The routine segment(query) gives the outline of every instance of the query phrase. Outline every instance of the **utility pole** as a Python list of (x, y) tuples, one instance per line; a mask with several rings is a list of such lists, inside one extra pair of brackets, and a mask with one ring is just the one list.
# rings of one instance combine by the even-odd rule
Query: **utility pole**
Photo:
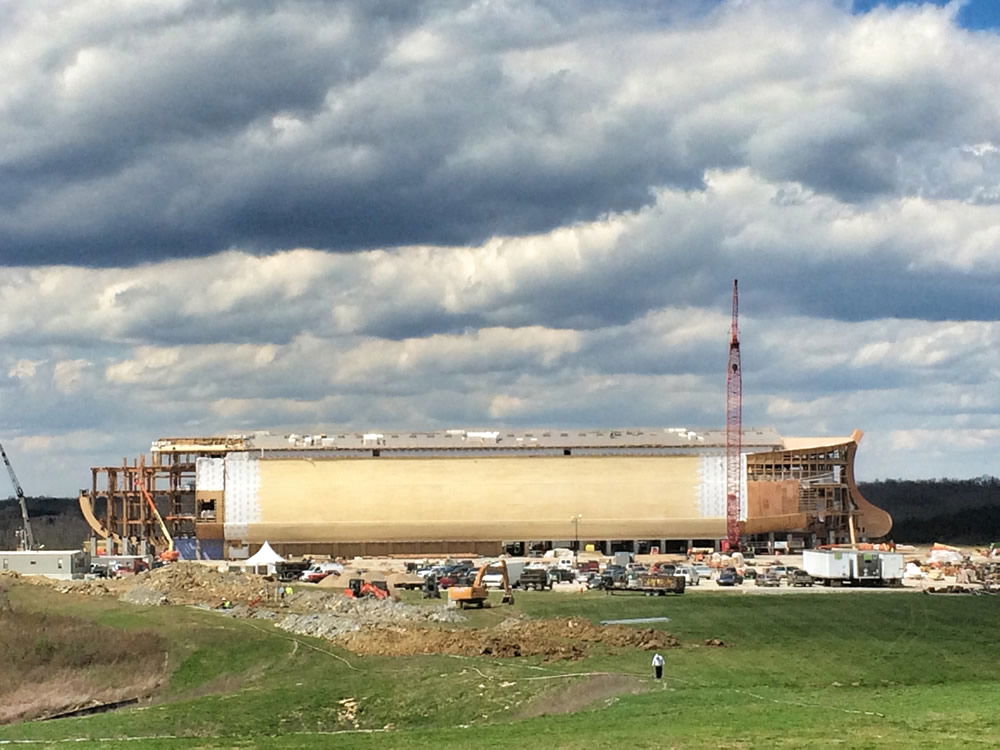
[(579, 562), (579, 522), (582, 518), (582, 514), (577, 514), (570, 519), (574, 526), (574, 566), (578, 566)]

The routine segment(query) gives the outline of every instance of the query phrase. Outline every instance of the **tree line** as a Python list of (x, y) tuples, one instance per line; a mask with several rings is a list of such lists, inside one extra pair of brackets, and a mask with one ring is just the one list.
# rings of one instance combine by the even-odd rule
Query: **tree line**
[(981, 544), (1000, 540), (1000, 478), (988, 475), (968, 479), (955, 479), (947, 478), (923, 480), (890, 479), (857, 483), (862, 495), (877, 506), (889, 512), (893, 519), (892, 538), (898, 542), (939, 542), (965, 544)]
[[(55, 550), (78, 549), (89, 536), (90, 530), (80, 511), (76, 498), (29, 497), (27, 501), (28, 511), (36, 544)], [(14, 549), (17, 543), (17, 532), (22, 526), (22, 518), (18, 501), (14, 497), (6, 500), (0, 500), (0, 549)]]

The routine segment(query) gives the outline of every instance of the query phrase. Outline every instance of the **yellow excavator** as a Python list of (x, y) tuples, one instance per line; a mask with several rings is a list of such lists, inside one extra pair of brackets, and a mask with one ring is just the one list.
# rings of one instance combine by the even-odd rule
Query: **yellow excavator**
[(503, 559), (486, 562), (480, 567), (473, 582), (470, 586), (451, 586), (448, 590), (448, 598), (450, 603), (463, 609), (470, 606), (484, 607), (488, 600), (488, 588), (483, 582), (484, 577), (490, 569), (500, 567), (501, 585), (504, 593), (501, 602), (503, 604), (514, 604), (514, 599), (506, 563)]

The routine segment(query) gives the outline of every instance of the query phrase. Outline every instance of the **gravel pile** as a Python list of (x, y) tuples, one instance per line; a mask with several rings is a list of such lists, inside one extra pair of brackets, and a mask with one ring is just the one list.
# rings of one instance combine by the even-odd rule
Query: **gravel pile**
[(392, 600), (362, 599), (358, 600), (341, 597), (324, 600), (324, 613), (288, 614), (275, 624), (279, 627), (293, 633), (330, 639), (334, 639), (364, 627), (389, 627), (407, 624), (432, 622), (441, 623), (456, 623), (465, 621), (465, 617), (455, 610), (449, 610), (442, 606), (432, 607), (418, 606)]
[(164, 605), (169, 604), (168, 596), (164, 592), (148, 586), (139, 585), (133, 587), (120, 596), (118, 600), (137, 605), (149, 606)]

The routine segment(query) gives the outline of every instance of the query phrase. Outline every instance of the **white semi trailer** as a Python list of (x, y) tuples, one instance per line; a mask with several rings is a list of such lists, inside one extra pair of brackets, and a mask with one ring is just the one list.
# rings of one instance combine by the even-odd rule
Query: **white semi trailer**
[(896, 586), (901, 584), (904, 568), (903, 557), (900, 553), (849, 549), (832, 549), (828, 550), (803, 550), (803, 567), (814, 580), (825, 585), (841, 585)]

